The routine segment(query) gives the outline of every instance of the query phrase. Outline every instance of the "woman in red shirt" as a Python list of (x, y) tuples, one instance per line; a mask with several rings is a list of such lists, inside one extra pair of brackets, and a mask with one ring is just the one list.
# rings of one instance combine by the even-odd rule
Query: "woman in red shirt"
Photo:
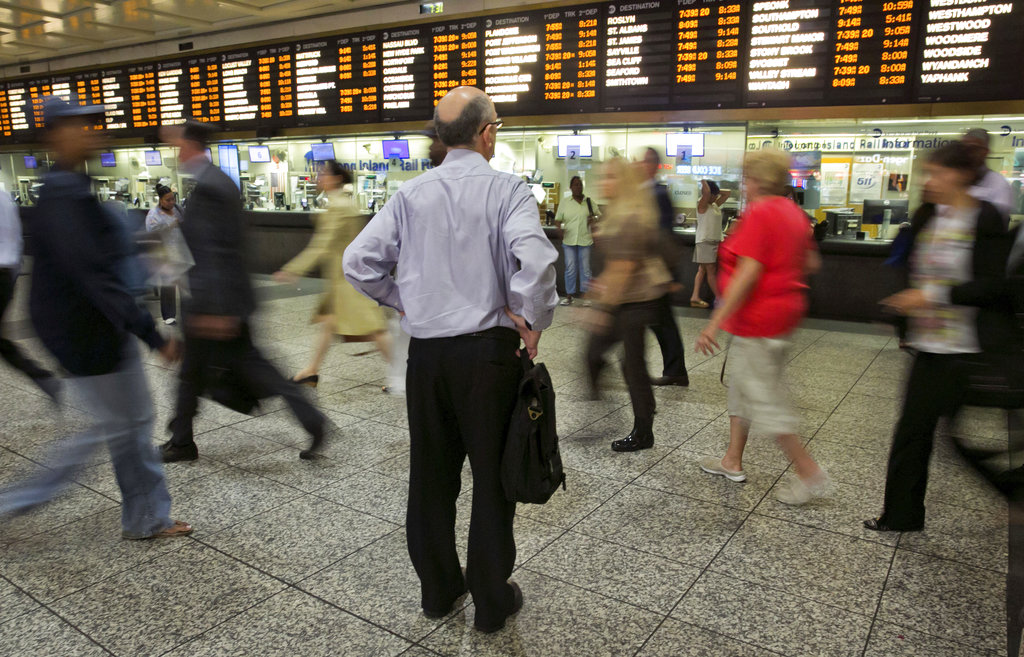
[(777, 499), (786, 504), (803, 504), (825, 492), (829, 477), (810, 456), (797, 435), (799, 420), (788, 397), (783, 375), (789, 349), (789, 334), (798, 326), (806, 311), (806, 276), (821, 264), (805, 214), (796, 204), (780, 195), (790, 180), (788, 155), (778, 151), (764, 150), (748, 154), (744, 163), (743, 182), (748, 206), (737, 229), (719, 248), (720, 285), (725, 294), (698, 338), (697, 351), (710, 355), (720, 348), (716, 337), (720, 328), (733, 335), (729, 353), (733, 366), (729, 386), (730, 442), (724, 458), (708, 457), (699, 461), (703, 471), (739, 482), (747, 479), (742, 467), (742, 458), (752, 422), (765, 432), (776, 435), (778, 443), (793, 463), (797, 477), (778, 490)]

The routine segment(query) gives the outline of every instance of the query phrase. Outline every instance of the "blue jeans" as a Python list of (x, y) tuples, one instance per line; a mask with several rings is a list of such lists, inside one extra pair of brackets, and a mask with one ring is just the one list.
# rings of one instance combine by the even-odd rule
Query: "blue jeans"
[(590, 256), (591, 246), (572, 246), (563, 244), (565, 263), (565, 286), (566, 294), (572, 296), (577, 295), (585, 291), (591, 279)]
[(112, 458), (113, 466), (122, 497), (122, 529), (124, 538), (145, 538), (171, 526), (170, 511), (171, 501), (164, 475), (162, 463), (152, 442), (154, 419), (152, 401), (135, 340), (128, 342), (118, 370), (107, 375), (68, 378), (68, 384), (83, 402), (83, 409), (96, 418), (96, 423), (84, 432), (74, 436), (51, 455), (44, 472), (0, 493), (0, 515), (27, 511), (52, 499), (66, 487), (71, 479), (81, 468), (90, 454), (102, 443), (106, 443)]

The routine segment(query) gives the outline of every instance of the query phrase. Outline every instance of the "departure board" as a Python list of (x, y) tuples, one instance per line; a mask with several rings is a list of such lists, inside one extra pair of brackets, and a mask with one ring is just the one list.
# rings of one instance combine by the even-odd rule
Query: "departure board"
[(157, 63), (156, 68), (157, 92), (160, 124), (179, 124), (188, 114), (185, 103), (188, 96), (187, 76), (184, 64), (180, 61), (162, 61)]
[[(908, 100), (915, 44), (912, 29), (915, 13), (915, 0), (878, 1), (874, 0), (847, 0), (839, 4), (834, 15), (835, 40), (832, 56), (829, 97), (844, 102), (876, 102), (880, 103), (901, 102)], [(923, 6), (927, 0), (916, 0), (916, 5)]]
[(543, 25), (540, 16), (534, 12), (515, 15), (505, 15), (485, 20), (483, 51), (483, 88), (491, 97), (498, 109), (499, 115), (509, 113), (514, 107), (537, 104), (538, 91), (543, 83), (542, 56)]
[(259, 106), (259, 117), (262, 123), (276, 119), (290, 121), (296, 117), (296, 101), (294, 84), (295, 76), (294, 55), (295, 47), (291, 44), (284, 44), (257, 49), (255, 53), (257, 68), (257, 94)]
[(109, 106), (102, 126), (114, 136), (150, 136), (158, 126), (193, 117), (215, 123), (227, 131), (429, 120), (439, 98), (458, 85), (482, 87), (493, 98), (501, 117), (683, 110), (1024, 99), (1024, 0), (620, 0), (571, 6), (530, 8), (358, 31), (126, 63), (122, 66), (5, 80), (0, 86), (0, 142), (32, 141), (42, 121), (42, 100), (48, 95), (76, 94), (84, 101)]
[(834, 30), (831, 5), (844, 5), (844, 0), (777, 0), (752, 3), (747, 54), (746, 97), (748, 105), (799, 105), (824, 103), (832, 66), (832, 52), (830, 46)]
[(381, 36), (380, 53), (380, 81), (382, 117), (383, 121), (404, 121), (425, 120), (433, 113), (433, 90), (430, 30), (426, 25), (409, 28), (383, 32)]
[[(919, 71), (915, 80), (915, 100), (923, 102), (1021, 97), (1024, 50), (1024, 1), (1009, 2), (950, 0), (931, 0), (927, 8), (923, 7), (918, 40)], [(885, 6), (909, 4), (904, 2), (884, 2)]]
[(482, 22), (477, 20), (444, 23), (432, 26), (430, 32), (433, 67), (432, 74), (432, 104), (435, 105), (450, 89), (460, 86), (478, 86), (481, 69), (480, 52)]
[(10, 138), (13, 134), (13, 129), (6, 87), (0, 85), (0, 137)]
[(341, 123), (365, 123), (378, 122), (380, 118), (380, 41), (376, 33), (340, 37), (336, 43), (339, 61), (338, 75), (339, 81), (339, 112), (337, 116)]
[(668, 0), (651, 0), (646, 2), (613, 4), (606, 7), (603, 34), (605, 44), (603, 82), (601, 93), (601, 106), (604, 111), (666, 110), (671, 107), (670, 96), (675, 78), (677, 26), (675, 5)]
[(595, 5), (556, 10), (545, 10), (542, 15), (544, 25), (543, 60), (543, 106), (556, 113), (595, 112), (600, 110), (597, 93), (599, 65), (601, 57), (600, 39), (601, 6)]
[(228, 128), (238, 129), (258, 126), (259, 102), (258, 66), (251, 52), (245, 51), (222, 54), (220, 58), (220, 87), (221, 119)]
[(131, 127), (138, 129), (157, 128), (160, 124), (160, 110), (157, 86), (157, 67), (154, 62), (128, 67), (129, 85), (129, 95), (131, 115)]
[(222, 118), (220, 66), (220, 57), (215, 55), (186, 59), (186, 69), (189, 85), (189, 100), (190, 116), (198, 120), (212, 122), (219, 122)]
[(748, 36), (742, 20), (743, 5), (735, 0), (713, 0), (698, 2), (691, 0), (677, 0), (674, 19), (676, 32), (672, 104), (673, 108), (720, 108), (737, 106), (742, 98), (741, 52)]

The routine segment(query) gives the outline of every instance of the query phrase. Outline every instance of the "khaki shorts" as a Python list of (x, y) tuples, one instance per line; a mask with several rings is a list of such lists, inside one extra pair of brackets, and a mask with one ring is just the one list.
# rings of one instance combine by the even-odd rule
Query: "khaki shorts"
[(704, 264), (717, 264), (719, 242), (700, 242), (695, 244), (693, 259), (693, 263)]
[(728, 354), (729, 376), (728, 407), (729, 415), (744, 419), (756, 430), (772, 435), (797, 434), (799, 427), (799, 419), (793, 409), (784, 379), (784, 369), (787, 361), (790, 344), (787, 338), (753, 338), (733, 337)]

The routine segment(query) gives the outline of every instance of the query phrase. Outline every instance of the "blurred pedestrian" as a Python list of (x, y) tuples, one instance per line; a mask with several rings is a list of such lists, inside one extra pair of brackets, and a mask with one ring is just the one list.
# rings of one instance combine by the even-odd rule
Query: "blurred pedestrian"
[(1002, 213), (991, 203), (977, 200), (973, 186), (978, 173), (975, 148), (955, 141), (929, 154), (924, 169), (924, 203), (912, 217), (908, 288), (880, 302), (892, 312), (908, 318), (907, 342), (916, 351), (906, 387), (902, 411), (894, 433), (887, 471), (883, 513), (877, 518), (864, 521), (865, 528), (878, 531), (920, 531), (924, 525), (928, 466), (939, 418), (955, 419), (963, 398), (962, 361), (966, 354), (1007, 352), (1019, 348), (1012, 304), (1006, 295), (1006, 270), (1011, 238), (1005, 232)]
[(565, 267), (565, 282), (566, 298), (562, 300), (561, 305), (566, 306), (572, 304), (574, 297), (581, 296), (586, 290), (591, 278), (590, 252), (594, 242), (591, 231), (596, 215), (592, 200), (584, 195), (583, 182), (581, 176), (573, 176), (569, 184), (571, 196), (560, 203), (554, 220), (563, 233), (563, 247)]
[(335, 160), (322, 162), (318, 178), (318, 191), (327, 195), (329, 205), (325, 213), (313, 213), (315, 225), (314, 235), (306, 248), (274, 275), (275, 281), (293, 283), (317, 267), (328, 280), (328, 287), (315, 311), (313, 321), (321, 325), (321, 334), (309, 365), (292, 378), (295, 383), (316, 387), (319, 381), (319, 372), (328, 350), (336, 335), (346, 342), (362, 342), (373, 340), (382, 356), (389, 361), (391, 357), (391, 340), (383, 313), (378, 305), (359, 293), (344, 277), (342, 259), (345, 249), (365, 226), (368, 218), (360, 213), (351, 192), (352, 175)]
[(198, 397), (209, 389), (217, 372), (231, 371), (233, 381), (245, 386), (257, 398), (281, 396), (311, 438), (310, 446), (299, 453), (301, 458), (312, 458), (319, 451), (328, 428), (325, 416), (310, 403), (299, 387), (285, 378), (265, 359), (252, 342), (249, 323), (256, 304), (243, 256), (244, 224), (239, 189), (228, 175), (211, 163), (205, 154), (208, 141), (215, 128), (209, 124), (189, 119), (183, 126), (165, 130), (167, 138), (179, 149), (178, 165), (196, 181), (183, 216), (182, 229), (195, 263), (188, 276), (190, 294), (184, 309), (185, 354), (180, 373), (175, 413), (170, 425), (172, 436), (161, 448), (164, 462), (195, 460), (199, 456), (193, 433), (193, 420), (198, 408)]
[(696, 350), (709, 356), (719, 349), (718, 333), (721, 328), (733, 335), (727, 354), (733, 368), (729, 380), (728, 410), (730, 418), (730, 442), (724, 458), (709, 457), (699, 460), (702, 470), (738, 482), (747, 480), (741, 461), (752, 425), (774, 437), (793, 465), (796, 476), (777, 490), (778, 501), (797, 506), (825, 494), (830, 479), (810, 456), (798, 435), (799, 421), (785, 387), (784, 370), (790, 347), (789, 337), (807, 311), (806, 276), (821, 265), (807, 217), (795, 203), (781, 196), (789, 178), (790, 159), (786, 154), (769, 149), (746, 154), (743, 173), (747, 208), (736, 230), (720, 247), (720, 284), (725, 294), (697, 339)]
[[(345, 251), (345, 276), (363, 293), (403, 314), (403, 326), (412, 337), (409, 350), (407, 399), (411, 440), (409, 497), (406, 528), (409, 553), (421, 583), (421, 603), (425, 616), (439, 619), (449, 614), (455, 601), (469, 589), (476, 607), (475, 627), (482, 632), (496, 632), (524, 605), (520, 587), (510, 580), (516, 553), (513, 526), (515, 503), (507, 500), (501, 483), (500, 464), (523, 370), (517, 349), (522, 348), (535, 358), (541, 330), (550, 325), (557, 300), (554, 264), (558, 255), (538, 223), (536, 200), (520, 178), (494, 170), (487, 162), (494, 154), (500, 120), (489, 97), (474, 87), (458, 87), (448, 92), (436, 106), (434, 124), (440, 138), (449, 150), (443, 164), (404, 184)], [(455, 510), (466, 455), (472, 468), (473, 488), (467, 565), (463, 576), (455, 541)], [(397, 279), (390, 275), (397, 264)]]
[[(14, 298), (15, 286), (21, 269), (23, 240), (21, 223), (18, 209), (7, 192), (0, 192), (0, 320), (4, 315), (8, 307)], [(60, 382), (53, 374), (29, 358), (11, 341), (0, 335), (0, 355), (6, 362), (26, 375), (47, 395), (56, 403), (60, 388)]]
[(717, 278), (718, 247), (722, 240), (723, 223), (721, 206), (727, 201), (731, 194), (729, 190), (721, 190), (716, 182), (704, 179), (701, 183), (701, 195), (697, 208), (697, 226), (693, 262), (699, 264), (690, 301), (691, 307), (708, 308), (709, 304), (702, 299), (700, 295), (705, 279), (715, 298), (719, 297)]
[(607, 203), (596, 245), (604, 260), (602, 272), (592, 283), (592, 293), (595, 306), (589, 311), (585, 323), (590, 333), (586, 356), (590, 386), (595, 398), (600, 374), (605, 365), (604, 355), (619, 342), (624, 344), (623, 372), (629, 391), (634, 417), (633, 428), (627, 436), (612, 443), (612, 450), (619, 452), (630, 452), (654, 447), (653, 424), (655, 401), (646, 364), (644, 342), (646, 327), (658, 321), (671, 278), (660, 251), (657, 215), (652, 196), (641, 184), (635, 169), (620, 158), (613, 158), (603, 165), (600, 179), (602, 196)]
[(987, 159), (990, 153), (990, 137), (987, 131), (978, 127), (965, 133), (960, 142), (967, 147), (974, 167), (975, 176), (969, 189), (970, 195), (977, 200), (990, 203), (1003, 215), (1004, 229), (1008, 227), (1009, 215), (1014, 212), (1014, 200), (1013, 191), (1008, 181), (999, 173), (989, 168), (987, 164)]
[(656, 176), (661, 164), (661, 157), (655, 149), (647, 148), (639, 168), (644, 176), (641, 185), (653, 198), (657, 212), (657, 224), (662, 242), (659, 247), (673, 281), (659, 301), (655, 320), (648, 326), (658, 341), (663, 361), (663, 376), (651, 379), (655, 386), (673, 385), (687, 387), (689, 383), (682, 340), (672, 309), (671, 291), (683, 289), (681, 283), (677, 280), (676, 237), (673, 231), (675, 220), (675, 215), (667, 187), (658, 181)]
[[(157, 205), (151, 208), (147, 214), (145, 222), (146, 230), (150, 232), (167, 233), (180, 229), (183, 213), (176, 201), (176, 195), (169, 187), (158, 184), (155, 189), (158, 199)], [(176, 324), (177, 308), (177, 286), (173, 281), (168, 285), (160, 285), (159, 290), (161, 314), (164, 324), (171, 325)]]
[(23, 513), (55, 497), (99, 445), (107, 443), (122, 498), (122, 535), (129, 539), (176, 537), (192, 533), (188, 524), (170, 519), (171, 501), (160, 460), (152, 444), (153, 407), (135, 336), (172, 363), (179, 355), (178, 343), (160, 336), (151, 317), (126, 289), (124, 260), (132, 254), (129, 234), (116, 218), (106, 212), (91, 191), (92, 180), (79, 170), (100, 148), (102, 134), (90, 128), (103, 117), (104, 106), (84, 106), (52, 97), (44, 101), (45, 142), (55, 157), (54, 167), (44, 178), (33, 226), (34, 263), (30, 299), (31, 320), (41, 341), (69, 373), (68, 383), (95, 423), (58, 448), (42, 473), (0, 494), (0, 513)]

